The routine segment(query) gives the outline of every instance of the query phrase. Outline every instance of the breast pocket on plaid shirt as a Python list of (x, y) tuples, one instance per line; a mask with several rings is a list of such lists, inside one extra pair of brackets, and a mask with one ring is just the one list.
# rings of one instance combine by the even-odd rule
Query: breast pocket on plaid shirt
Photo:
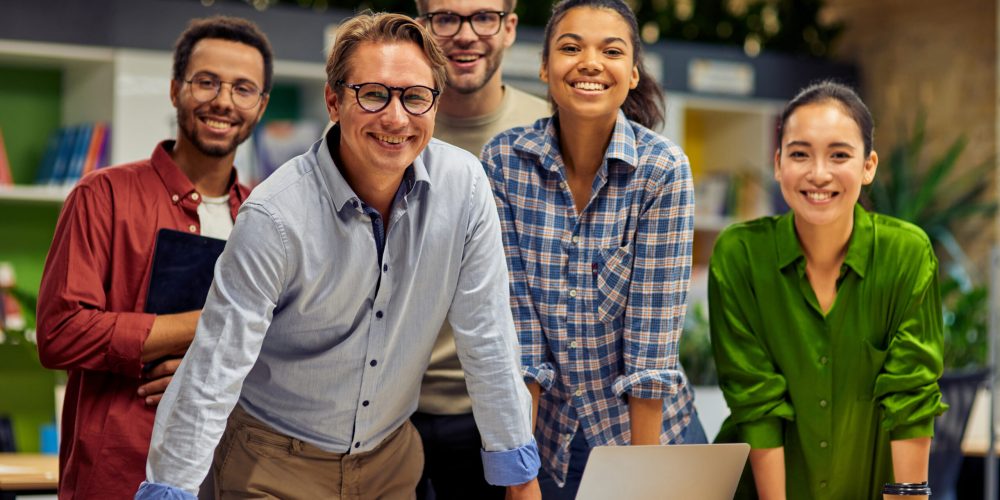
[(594, 265), (598, 301), (597, 314), (600, 321), (609, 324), (624, 315), (628, 300), (629, 291), (633, 260), (633, 245), (630, 243), (625, 246), (601, 251), (598, 255)]

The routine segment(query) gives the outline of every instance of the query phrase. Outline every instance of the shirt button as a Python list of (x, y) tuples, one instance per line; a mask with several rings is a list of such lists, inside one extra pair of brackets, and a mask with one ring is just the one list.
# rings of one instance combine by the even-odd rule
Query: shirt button
[(369, 406), (369, 404), (370, 404), (368, 400), (364, 400), (366, 401), (363, 401), (362, 405), (365, 407)]
[(171, 196), (171, 198), (174, 203), (178, 202), (180, 198), (179, 195), (175, 194)]
[(583, 393), (582, 389), (577, 388), (575, 392), (575, 395), (579, 397), (580, 395), (581, 397)]
[(578, 344), (576, 341), (572, 341), (569, 345), (570, 348), (577, 348)]
[(354, 445), (355, 448), (359, 448), (361, 444), (360, 442), (356, 442)]
[(197, 193), (192, 193), (190, 196), (191, 199), (195, 201), (197, 201), (199, 198), (199, 194)]
[(370, 361), (370, 366), (375, 367), (377, 364), (377, 360), (374, 360), (374, 359)]
[(383, 272), (387, 272), (388, 270), (388, 266), (389, 265), (385, 264), (383, 266)]
[(819, 405), (821, 408), (825, 408), (829, 405), (828, 404), (827, 400), (823, 399), (825, 400), (820, 400)]
[(566, 189), (567, 185), (568, 184), (564, 181), (560, 181), (559, 183), (559, 187), (562, 189)]
[(575, 289), (571, 289), (569, 292), (569, 297), (574, 298), (577, 296), (577, 292)]
[(578, 235), (574, 235), (571, 239), (572, 243), (575, 244), (579, 243), (579, 237)]
[(353, 199), (351, 203), (354, 208), (358, 208), (359, 205), (357, 201)]
[(379, 319), (383, 318), (383, 312), (381, 311), (377, 311), (376, 314), (376, 318)]
[(189, 231), (193, 233), (196, 232), (197, 232), (197, 226), (192, 224), (193, 225), (189, 225)]
[(821, 356), (819, 360), (820, 364), (822, 365), (826, 365), (828, 362), (828, 358), (825, 356)]
[(825, 448), (824, 449), (828, 447), (828, 442), (826, 441), (821, 441), (819, 444), (821, 448)]

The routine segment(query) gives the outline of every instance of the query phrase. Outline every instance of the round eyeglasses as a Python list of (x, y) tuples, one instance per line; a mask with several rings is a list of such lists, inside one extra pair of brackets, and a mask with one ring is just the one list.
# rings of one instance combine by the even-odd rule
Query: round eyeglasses
[(394, 92), (398, 92), (400, 101), (404, 109), (412, 115), (422, 115), (432, 108), (440, 92), (439, 90), (420, 85), (404, 87), (394, 87), (385, 85), (381, 83), (370, 82), (357, 84), (350, 84), (340, 80), (335, 84), (354, 90), (359, 106), (366, 111), (374, 113), (385, 109), (391, 101)]
[(243, 109), (253, 109), (260, 103), (261, 99), (266, 93), (259, 90), (257, 86), (250, 82), (242, 80), (231, 82), (223, 81), (216, 77), (208, 75), (196, 75), (184, 82), (189, 84), (192, 97), (201, 104), (212, 101), (218, 97), (224, 83), (229, 85), (233, 104), (237, 107)]
[(481, 11), (465, 16), (450, 12), (432, 12), (424, 15), (430, 25), (430, 29), (434, 35), (442, 37), (453, 37), (461, 30), (462, 23), (468, 22), (473, 32), (479, 36), (493, 36), (499, 32), (503, 18), (509, 13), (501, 11)]

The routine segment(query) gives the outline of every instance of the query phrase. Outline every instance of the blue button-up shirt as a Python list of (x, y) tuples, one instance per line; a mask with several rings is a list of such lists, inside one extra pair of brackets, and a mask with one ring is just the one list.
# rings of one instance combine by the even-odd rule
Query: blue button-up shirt
[(535, 477), (539, 462), (530, 427), (530, 397), (519, 373), (517, 344), (509, 304), (507, 275), (497, 213), (488, 181), (478, 160), (463, 150), (434, 139), (412, 163), (412, 182), (404, 182), (392, 206), (380, 262), (371, 215), (335, 166), (328, 147), (339, 140), (337, 128), (305, 154), (290, 161), (254, 190), (243, 206), (223, 255), (193, 342), (158, 408), (147, 466), (147, 480), (136, 497), (169, 493), (196, 492), (211, 463), (213, 451), (225, 428), (227, 417), (237, 401), (252, 415), (282, 433), (339, 454), (372, 451), (416, 409), (420, 383), (440, 326), (446, 319), (452, 326), (483, 441), (486, 480), (499, 485), (521, 484)]
[(485, 146), (482, 156), (495, 192), (511, 276), (512, 306), (521, 344), (523, 369), (527, 382), (538, 382), (544, 391), (539, 402), (537, 436), (546, 468), (560, 483), (566, 479), (570, 455), (570, 444), (579, 427), (591, 446), (630, 444), (630, 427), (627, 397), (663, 399), (662, 443), (678, 443), (692, 412), (692, 396), (678, 361), (678, 343), (682, 330), (691, 267), (694, 201), (690, 168), (682, 150), (668, 140), (629, 120), (619, 111), (612, 137), (595, 179), (590, 200), (583, 211), (578, 213), (567, 181), (555, 119), (548, 118), (501, 133)]

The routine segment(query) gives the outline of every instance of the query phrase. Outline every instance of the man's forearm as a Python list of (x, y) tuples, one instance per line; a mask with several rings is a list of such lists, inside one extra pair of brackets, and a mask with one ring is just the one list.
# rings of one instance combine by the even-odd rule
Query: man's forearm
[(158, 315), (154, 321), (150, 333), (143, 346), (141, 359), (144, 364), (166, 356), (183, 354), (191, 343), (202, 311), (191, 311), (185, 313)]

